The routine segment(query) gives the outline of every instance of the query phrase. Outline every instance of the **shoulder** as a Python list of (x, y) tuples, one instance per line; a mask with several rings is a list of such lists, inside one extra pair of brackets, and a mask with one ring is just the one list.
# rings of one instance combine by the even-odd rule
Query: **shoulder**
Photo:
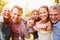
[(23, 23), (26, 24), (27, 23), (26, 19), (22, 18)]

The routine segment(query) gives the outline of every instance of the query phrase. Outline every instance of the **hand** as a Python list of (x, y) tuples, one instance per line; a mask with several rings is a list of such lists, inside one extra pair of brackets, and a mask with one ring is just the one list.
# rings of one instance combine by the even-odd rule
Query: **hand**
[(40, 23), (39, 28), (46, 28), (46, 25), (45, 24), (41, 24)]

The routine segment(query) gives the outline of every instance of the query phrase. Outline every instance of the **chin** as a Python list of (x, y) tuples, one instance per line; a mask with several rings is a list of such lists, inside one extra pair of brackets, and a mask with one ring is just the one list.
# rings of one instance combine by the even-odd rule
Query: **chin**
[(59, 21), (52, 21), (52, 23), (57, 23)]

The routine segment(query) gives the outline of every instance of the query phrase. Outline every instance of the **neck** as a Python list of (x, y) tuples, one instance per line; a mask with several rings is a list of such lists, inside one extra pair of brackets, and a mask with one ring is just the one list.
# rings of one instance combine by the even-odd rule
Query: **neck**
[(9, 19), (4, 19), (4, 23), (7, 24), (9, 21)]
[(46, 23), (48, 21), (46, 20), (41, 20), (41, 23)]
[(23, 21), (21, 20), (13, 22), (15, 24), (19, 24)]

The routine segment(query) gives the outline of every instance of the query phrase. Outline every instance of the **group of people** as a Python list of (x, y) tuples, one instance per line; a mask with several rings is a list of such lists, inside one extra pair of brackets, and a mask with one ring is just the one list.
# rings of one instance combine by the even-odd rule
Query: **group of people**
[[(13, 6), (13, 8), (11, 10), (7, 7), (4, 8), (1, 13), (1, 17), (2, 15), (4, 20), (2, 21), (4, 22), (0, 22), (1, 24), (0, 25), (2, 25), (0, 28), (1, 29), (0, 32), (0, 40), (10, 40), (10, 38), (13, 38), (11, 40), (60, 40), (60, 5), (54, 5), (49, 7), (45, 5), (41, 6), (38, 10), (34, 9), (31, 13), (31, 16), (27, 19), (29, 20), (24, 20), (26, 19), (22, 18), (22, 15), (23, 11), (21, 7), (17, 5)], [(31, 36), (32, 34), (33, 36), (34, 37)], [(1, 19), (0, 18), (0, 20), (1, 20)], [(32, 38), (31, 39), (31, 37), (32, 37)]]

